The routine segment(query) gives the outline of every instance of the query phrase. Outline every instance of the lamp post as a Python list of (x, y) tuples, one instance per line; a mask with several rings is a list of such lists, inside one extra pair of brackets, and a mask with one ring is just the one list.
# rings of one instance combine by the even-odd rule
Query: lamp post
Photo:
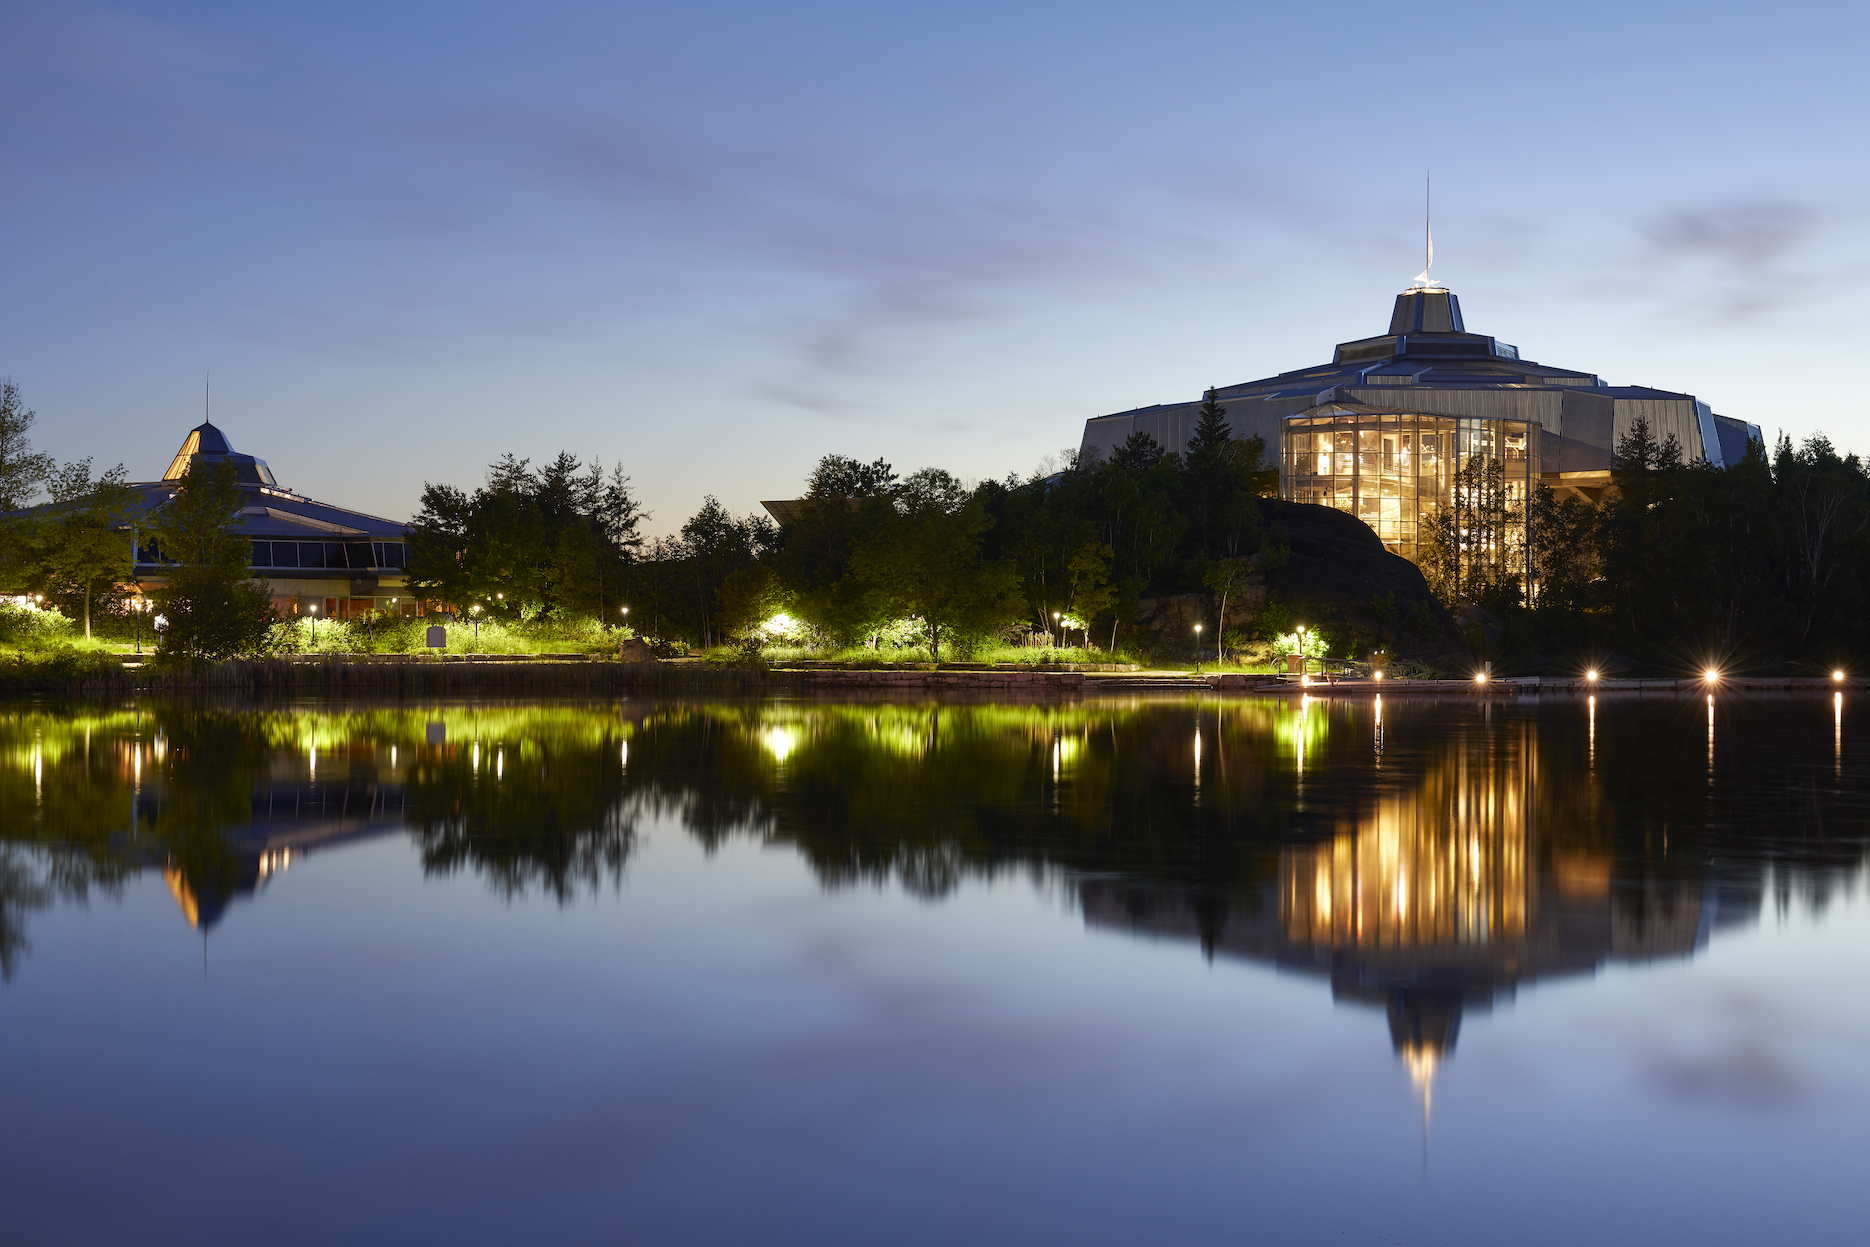
[(470, 611), (475, 631), (475, 636), (476, 644), (478, 644), (478, 637), (479, 617), (482, 607), (478, 603), (471, 606)]
[(1051, 613), (1054, 620), (1054, 646), (1057, 644), (1056, 638), (1058, 634), (1062, 632), (1061, 612), (1055, 611)]
[(1200, 635), (1202, 631), (1202, 624), (1196, 624), (1193, 629), (1195, 634), (1196, 644), (1195, 675), (1200, 675), (1201, 655), (1201, 648)]
[(1307, 656), (1305, 641), (1306, 626), (1302, 624), (1297, 624), (1296, 631), (1300, 661), (1300, 671), (1302, 683), (1306, 674)]

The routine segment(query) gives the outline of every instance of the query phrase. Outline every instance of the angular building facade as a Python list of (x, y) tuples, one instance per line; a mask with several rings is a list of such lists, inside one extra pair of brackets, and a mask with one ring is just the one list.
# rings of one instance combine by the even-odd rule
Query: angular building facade
[[(270, 583), (276, 611), (345, 620), (374, 610), (409, 615), (419, 612), (406, 587), (406, 524), (321, 503), (278, 484), (266, 461), (234, 451), (223, 432), (209, 422), (191, 429), (161, 480), (137, 483), (145, 514), (165, 500), (194, 463), (233, 465), (243, 496), (239, 519), (251, 543), (252, 575)], [(165, 581), (168, 567), (155, 545), (138, 533), (135, 578), (139, 591), (152, 591)]]
[[(1457, 296), (1441, 286), (1417, 284), (1397, 297), (1387, 333), (1338, 344), (1331, 362), (1216, 390), (1235, 438), (1261, 437), (1279, 465), (1281, 498), (1343, 509), (1368, 523), (1393, 552), (1415, 558), (1427, 518), (1452, 499), (1452, 475), (1476, 456), (1492, 459), (1503, 467), (1508, 506), (1523, 503), (1536, 483), (1595, 502), (1609, 482), (1613, 447), (1642, 418), (1659, 441), (1673, 435), (1687, 460), (1703, 458), (1718, 466), (1738, 462), (1760, 427), (1716, 414), (1692, 394), (1606, 384), (1594, 374), (1546, 366), (1521, 358), (1517, 348), (1488, 335), (1467, 332)], [(1201, 400), (1131, 410), (1087, 420), (1080, 453), (1107, 458), (1134, 433), (1146, 432), (1167, 450), (1182, 451), (1193, 433)]]

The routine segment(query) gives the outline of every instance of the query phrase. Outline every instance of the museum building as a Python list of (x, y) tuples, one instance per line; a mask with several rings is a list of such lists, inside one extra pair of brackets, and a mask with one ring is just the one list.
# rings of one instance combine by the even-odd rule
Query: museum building
[[(235, 452), (222, 431), (206, 421), (190, 431), (161, 480), (133, 485), (144, 497), (143, 515), (165, 501), (193, 464), (232, 464), (244, 498), (238, 518), (251, 542), (250, 564), (254, 577), (270, 583), (276, 611), (345, 620), (373, 610), (405, 615), (420, 613), (406, 586), (406, 524), (318, 502), (278, 484), (265, 460)], [(165, 582), (169, 567), (152, 541), (138, 533), (134, 579), (139, 592), (152, 592)]]
[[(1397, 297), (1387, 334), (1338, 344), (1331, 363), (1216, 389), (1234, 438), (1261, 437), (1278, 462), (1280, 497), (1344, 510), (1367, 522), (1393, 552), (1415, 558), (1426, 518), (1451, 501), (1452, 476), (1474, 456), (1493, 458), (1504, 468), (1508, 507), (1523, 504), (1536, 482), (1595, 503), (1609, 484), (1613, 447), (1642, 418), (1658, 441), (1674, 436), (1687, 462), (1702, 458), (1719, 467), (1739, 462), (1760, 426), (1716, 414), (1694, 395), (1634, 386), (1609, 386), (1594, 374), (1545, 366), (1521, 358), (1517, 348), (1494, 337), (1466, 332), (1458, 297), (1438, 284), (1416, 284)], [(1094, 417), (1086, 422), (1080, 454), (1107, 458), (1134, 433), (1145, 432), (1167, 450), (1182, 452), (1194, 431), (1202, 399)]]

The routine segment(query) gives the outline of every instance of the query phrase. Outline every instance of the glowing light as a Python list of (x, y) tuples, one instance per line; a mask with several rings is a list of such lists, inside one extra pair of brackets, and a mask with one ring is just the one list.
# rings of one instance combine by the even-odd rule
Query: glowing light
[(1475, 676), (1475, 680), (1477, 684), (1486, 684), (1488, 680), (1487, 672), (1477, 672)]
[(1598, 673), (1596, 669), (1589, 669), (1585, 674), (1586, 681), (1595, 682), (1598, 678)]
[(1717, 669), (1710, 667), (1704, 671), (1704, 681), (1711, 684), (1718, 681), (1720, 674)]
[(763, 744), (777, 763), (784, 763), (789, 755), (797, 749), (799, 742), (799, 735), (797, 730), (791, 727), (773, 726), (766, 729), (762, 735)]
[(1839, 682), (1843, 681), (1845, 677), (1845, 673), (1842, 669), (1833, 671), (1832, 677), (1834, 681)]
[(1384, 679), (1384, 672), (1380, 669), (1373, 671), (1373, 677), (1376, 681), (1380, 681)]
[(801, 630), (802, 624), (785, 612), (779, 612), (764, 622), (761, 626), (762, 631), (768, 634), (784, 637), (793, 636)]

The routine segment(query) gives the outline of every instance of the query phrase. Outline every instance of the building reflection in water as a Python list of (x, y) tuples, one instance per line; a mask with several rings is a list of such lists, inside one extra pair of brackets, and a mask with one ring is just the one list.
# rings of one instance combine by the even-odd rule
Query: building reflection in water
[[(1312, 838), (1279, 847), (1276, 875), (1251, 896), (1234, 895), (1217, 925), (1212, 904), (1137, 880), (1085, 879), (1077, 888), (1084, 916), (1093, 926), (1199, 941), (1210, 955), (1242, 957), (1329, 979), (1335, 999), (1384, 1009), (1392, 1044), (1421, 1094), (1426, 1119), (1434, 1073), (1455, 1048), (1463, 1015), (1512, 996), (1518, 985), (1545, 978), (1591, 973), (1607, 962), (1686, 957), (1705, 944), (1720, 908), (1717, 890), (1706, 880), (1622, 877), (1611, 844), (1593, 833), (1597, 821), (1579, 774), (1542, 775), (1536, 729), (1522, 722), (1430, 749), (1401, 783), (1359, 787), (1326, 804), (1328, 827)], [(1389, 729), (1380, 703), (1372, 707), (1374, 753), (1380, 767)], [(1594, 762), (1597, 708), (1595, 697), (1586, 706), (1587, 766)], [(1292, 755), (1296, 777), (1308, 735), (1300, 731)], [(1757, 912), (1756, 900), (1728, 917), (1741, 920)], [(1568, 790), (1570, 799), (1535, 799), (1554, 790)], [(1307, 785), (1308, 806), (1320, 807), (1319, 791)]]

